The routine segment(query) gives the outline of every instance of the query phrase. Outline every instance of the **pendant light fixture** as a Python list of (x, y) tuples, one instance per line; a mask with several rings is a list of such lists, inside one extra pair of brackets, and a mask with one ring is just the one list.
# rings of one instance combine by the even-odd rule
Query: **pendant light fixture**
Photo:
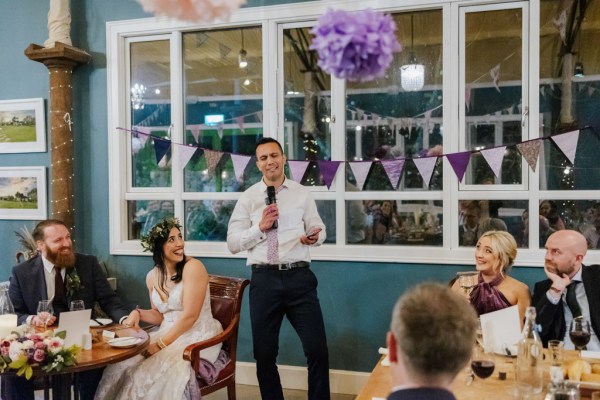
[(414, 53), (414, 15), (411, 15), (411, 52), (408, 60), (408, 64), (403, 65), (401, 68), (401, 86), (406, 91), (419, 91), (424, 85), (424, 65), (418, 63)]
[(238, 59), (239, 67), (241, 68), (245, 68), (248, 66), (247, 57), (247, 53), (245, 49), (244, 48), (244, 38), (243, 29), (241, 29), (241, 41), (242, 47), (240, 51), (239, 50)]

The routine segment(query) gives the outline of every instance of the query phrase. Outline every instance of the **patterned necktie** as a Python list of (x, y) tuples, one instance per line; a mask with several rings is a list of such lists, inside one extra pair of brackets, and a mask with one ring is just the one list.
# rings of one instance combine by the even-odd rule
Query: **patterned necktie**
[(570, 285), (567, 287), (566, 302), (572, 314), (572, 318), (574, 319), (581, 316), (582, 314), (579, 304), (576, 298), (576, 287), (581, 281), (572, 281)]
[[(278, 243), (278, 228), (272, 228), (267, 231), (267, 262), (270, 264), (279, 264)], [(276, 193), (279, 193), (283, 186), (282, 184), (276, 189)]]
[(53, 302), (53, 304), (62, 304), (62, 305), (66, 304), (66, 298), (64, 282), (62, 276), (60, 267), (54, 267), (54, 271), (55, 275), (54, 278), (55, 288), (55, 292)]

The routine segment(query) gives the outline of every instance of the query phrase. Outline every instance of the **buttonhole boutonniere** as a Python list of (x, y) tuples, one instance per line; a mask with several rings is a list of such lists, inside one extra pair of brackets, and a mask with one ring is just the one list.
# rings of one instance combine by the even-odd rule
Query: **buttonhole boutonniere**
[(76, 292), (84, 288), (82, 284), (79, 276), (75, 267), (68, 269), (66, 275), (66, 290), (68, 296), (71, 296)]

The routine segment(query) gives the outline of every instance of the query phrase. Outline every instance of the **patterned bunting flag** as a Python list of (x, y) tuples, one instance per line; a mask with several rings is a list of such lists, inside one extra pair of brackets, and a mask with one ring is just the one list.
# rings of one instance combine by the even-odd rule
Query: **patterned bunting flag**
[(437, 161), (437, 157), (423, 157), (419, 158), (415, 158), (412, 160), (415, 164), (426, 186), (428, 187)]
[(480, 151), (481, 154), (487, 162), (497, 178), (500, 178), (500, 172), (502, 165), (505, 150), (507, 146), (501, 146), (497, 147), (488, 149), (484, 149)]
[(238, 125), (240, 130), (243, 135), (244, 131), (244, 117), (242, 116), (237, 116), (239, 117), (235, 117), (235, 120)]
[(354, 175), (356, 181), (356, 185), (359, 190), (363, 190), (364, 185), (372, 164), (372, 162), (370, 161), (363, 162), (359, 161), (357, 162), (349, 162), (350, 167)]
[(188, 163), (198, 148), (194, 146), (187, 146), (183, 145), (178, 147), (179, 155), (179, 168), (181, 169), (185, 168)]
[(243, 175), (246, 168), (251, 158), (250, 156), (246, 156), (231, 153), (231, 159), (233, 164), (234, 172), (235, 176), (238, 181), (242, 181)]
[(199, 143), (198, 139), (199, 137), (200, 124), (196, 124), (194, 125), (188, 125), (187, 128), (190, 129), (191, 132), (194, 139), (196, 143)]
[(303, 177), (310, 162), (305, 160), (288, 160), (288, 164), (290, 171), (291, 179), (299, 183)]
[(205, 149), (204, 150), (204, 155), (206, 162), (209, 174), (210, 176), (214, 175), (217, 165), (221, 158), (223, 154), (224, 153), (216, 151)]
[(159, 164), (170, 148), (171, 144), (171, 141), (167, 139), (162, 139), (154, 137), (153, 140), (156, 159), (156, 163)]
[(542, 143), (542, 139), (534, 139), (536, 140), (526, 141), (515, 145), (517, 149), (525, 159), (528, 164), (534, 173), (535, 172), (538, 160), (539, 151)]
[(330, 189), (332, 183), (338, 168), (341, 161), (317, 161), (320, 170), (321, 176), (324, 182), (328, 189)]
[(549, 137), (552, 139), (552, 140), (566, 157), (567, 157), (572, 164), (574, 164), (579, 134), (579, 130), (569, 132)]
[(463, 152), (448, 154), (446, 156), (452, 167), (456, 175), (460, 182), (462, 182), (465, 172), (469, 162), (471, 153), (468, 151)]
[(394, 190), (396, 190), (400, 181), (404, 164), (406, 159), (398, 159), (396, 160), (384, 160), (380, 161), (383, 167)]

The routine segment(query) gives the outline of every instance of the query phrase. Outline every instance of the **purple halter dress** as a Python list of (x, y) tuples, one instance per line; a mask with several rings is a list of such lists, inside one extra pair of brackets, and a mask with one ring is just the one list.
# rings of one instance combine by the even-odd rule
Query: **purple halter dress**
[(474, 307), (479, 315), (503, 309), (511, 306), (511, 305), (504, 295), (499, 291), (497, 287), (502, 281), (504, 277), (500, 275), (489, 283), (484, 282), (481, 273), (478, 276), (478, 283), (470, 294), (470, 302)]

